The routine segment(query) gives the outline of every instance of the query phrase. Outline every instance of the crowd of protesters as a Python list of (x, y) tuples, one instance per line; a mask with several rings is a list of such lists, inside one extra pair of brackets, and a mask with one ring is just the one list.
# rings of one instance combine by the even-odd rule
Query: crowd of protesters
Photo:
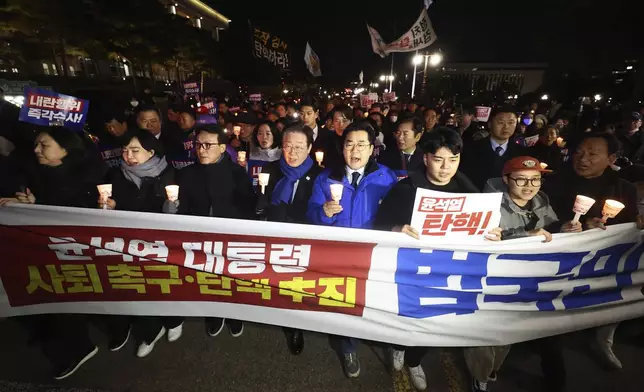
[[(606, 199), (618, 200), (626, 206), (609, 224), (639, 222), (637, 190), (644, 173), (639, 165), (644, 154), (640, 112), (627, 112), (622, 123), (612, 127), (579, 127), (553, 113), (534, 115), (534, 107), (522, 114), (509, 107), (496, 107), (486, 124), (477, 124), (474, 107), (462, 107), (455, 113), (444, 113), (441, 108), (422, 106), (418, 102), (375, 104), (368, 108), (352, 107), (342, 102), (324, 103), (306, 97), (297, 103), (281, 103), (265, 108), (257, 104), (233, 112), (225, 101), (220, 102), (216, 117), (188, 105), (172, 105), (164, 114), (151, 103), (141, 104), (130, 114), (122, 108), (102, 108), (98, 126), (83, 134), (56, 127), (33, 129), (33, 148), (25, 149), (12, 133), (2, 139), (16, 147), (0, 155), (1, 204), (22, 203), (283, 222), (403, 232), (417, 239), (420, 234), (410, 225), (416, 188), (455, 193), (503, 192), (500, 227), (489, 231), (487, 240), (498, 241), (531, 236), (543, 237), (544, 242), (553, 241), (552, 233), (605, 229), (600, 210)], [(86, 316), (61, 314), (26, 317), (19, 319), (54, 366), (56, 380), (70, 376), (99, 350), (89, 338)], [(132, 335), (137, 340), (139, 357), (146, 357), (164, 335), (171, 343), (181, 337), (184, 318), (105, 316), (110, 351), (120, 350)], [(463, 352), (472, 375), (472, 391), (488, 391), (511, 347), (468, 347)], [(539, 340), (538, 348), (549, 391), (564, 391), (566, 375), (560, 340), (557, 336)], [(430, 348), (391, 346), (391, 360), (397, 371), (407, 364), (413, 385), (420, 391), (428, 386), (420, 361)], [(611, 368), (622, 368), (611, 348), (617, 324), (598, 328), (593, 346)], [(336, 337), (342, 349), (346, 376), (359, 377), (358, 338)], [(207, 318), (207, 335), (216, 336), (226, 328), (235, 338), (243, 334), (243, 321)], [(581, 222), (573, 222), (572, 206), (578, 193), (598, 201)], [(299, 330), (284, 327), (290, 352), (297, 356), (304, 347), (304, 333)], [(271, 174), (261, 193), (248, 168), (250, 160), (261, 162), (263, 173)], [(113, 184), (110, 197), (98, 195), (97, 184)], [(180, 186), (177, 198), (166, 197), (165, 186), (173, 184)], [(344, 191), (339, 198), (331, 189), (333, 184), (342, 184)]]

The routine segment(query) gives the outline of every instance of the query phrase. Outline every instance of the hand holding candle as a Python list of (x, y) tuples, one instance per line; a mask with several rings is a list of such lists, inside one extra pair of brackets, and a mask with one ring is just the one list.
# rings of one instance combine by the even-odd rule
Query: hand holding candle
[(317, 151), (315, 154), (316, 160), (319, 166), (321, 167), (324, 159), (324, 152), (322, 151)]
[(265, 192), (265, 188), (268, 184), (270, 175), (269, 173), (259, 173), (258, 176), (258, 182), (261, 187), (261, 193), (264, 194)]
[(97, 185), (97, 187), (99, 195), (99, 202), (102, 206), (103, 209), (108, 209), (108, 207), (107, 203), (108, 199), (112, 197), (112, 184), (100, 184), (102, 185)]
[(562, 137), (558, 137), (556, 140), (557, 145), (560, 147), (564, 147), (565, 145), (564, 139)]
[(241, 126), (234, 126), (233, 128), (233, 132), (236, 137), (240, 137), (239, 136), (241, 132)]
[(237, 157), (237, 161), (240, 165), (244, 166), (246, 162), (246, 151), (239, 151)]
[(343, 191), (343, 185), (341, 184), (331, 184), (330, 187), (331, 195), (333, 200), (338, 202), (341, 200)]
[(574, 223), (579, 222), (579, 218), (587, 213), (590, 208), (595, 204), (595, 200), (589, 197), (581, 195), (577, 195), (573, 208), (573, 212), (575, 212), (575, 216), (572, 221)]
[(615, 200), (607, 199), (603, 207), (602, 212), (602, 222), (605, 224), (607, 221), (607, 219), (614, 218), (626, 206), (623, 204)]
[(165, 187), (166, 194), (169, 201), (174, 202), (178, 200), (179, 192), (179, 186), (177, 185), (169, 185)]

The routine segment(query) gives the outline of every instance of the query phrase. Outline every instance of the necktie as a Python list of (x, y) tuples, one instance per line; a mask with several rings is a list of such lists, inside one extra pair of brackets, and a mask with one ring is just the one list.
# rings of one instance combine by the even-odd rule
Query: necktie
[(498, 154), (496, 155), (502, 156), (503, 154), (503, 148), (501, 146), (497, 146), (495, 149), (495, 152)]
[(352, 175), (352, 180), (351, 184), (354, 189), (356, 189), (358, 185), (358, 182), (360, 178), (360, 173), (358, 172), (353, 172)]
[(408, 159), (409, 155), (405, 153), (403, 153), (402, 156), (402, 161), (401, 159), (402, 166), (402, 170), (407, 170), (407, 166), (409, 161)]

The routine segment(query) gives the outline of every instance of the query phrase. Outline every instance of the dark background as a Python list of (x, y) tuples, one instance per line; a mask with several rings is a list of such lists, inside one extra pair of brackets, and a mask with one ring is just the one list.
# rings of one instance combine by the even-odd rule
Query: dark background
[[(644, 53), (642, 22), (644, 15), (644, 2), (621, 0), (547, 0), (535, 1), (513, 0), (435, 0), (428, 12), (439, 40), (429, 50), (442, 50), (446, 63), (463, 62), (547, 62), (551, 68), (589, 74), (617, 66), (628, 59), (639, 59)], [(248, 21), (283, 38), (291, 45), (292, 75), (295, 79), (308, 78), (302, 58), (307, 40), (320, 57), (323, 75), (322, 82), (326, 85), (343, 85), (356, 78), (362, 69), (367, 83), (389, 69), (391, 57), (383, 59), (372, 52), (366, 22), (378, 30), (385, 41), (392, 41), (404, 33), (418, 17), (423, 5), (422, 0), (400, 1), (374, 0), (370, 1), (338, 0), (311, 2), (290, 0), (274, 1), (249, 1), (205, 0), (214, 8), (232, 20), (229, 30), (222, 34), (227, 75), (232, 79), (244, 79), (260, 82), (265, 71), (252, 60)], [(411, 53), (395, 55), (395, 66), (400, 73), (405, 66), (411, 71)]]

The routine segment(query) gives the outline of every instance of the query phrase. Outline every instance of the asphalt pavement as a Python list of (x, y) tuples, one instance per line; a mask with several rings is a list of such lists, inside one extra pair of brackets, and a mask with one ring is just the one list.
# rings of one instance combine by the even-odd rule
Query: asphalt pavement
[[(0, 392), (110, 392), (215, 391), (230, 392), (255, 390), (265, 392), (337, 391), (402, 392), (413, 391), (407, 372), (391, 372), (385, 346), (363, 342), (358, 349), (362, 367), (360, 379), (350, 380), (343, 375), (340, 358), (334, 350), (330, 339), (325, 334), (305, 333), (305, 349), (298, 357), (288, 353), (282, 329), (273, 326), (247, 324), (243, 336), (234, 339), (226, 331), (214, 338), (206, 336), (203, 320), (191, 319), (184, 324), (184, 334), (178, 342), (170, 343), (162, 339), (149, 356), (143, 359), (135, 358), (135, 342), (131, 341), (121, 350), (113, 353), (107, 350), (105, 336), (92, 328), (92, 337), (100, 348), (98, 354), (70, 378), (57, 382), (51, 378), (51, 369), (37, 348), (27, 344), (27, 336), (13, 320), (0, 320)], [(644, 374), (642, 367), (644, 348), (633, 344), (632, 329), (619, 334), (615, 350), (625, 366), (622, 371), (608, 371), (599, 366), (587, 348), (592, 334), (585, 332), (575, 333), (566, 338), (565, 356), (568, 373), (568, 391), (601, 392), (640, 392), (644, 390)], [(536, 392), (544, 390), (539, 359), (530, 349), (530, 345), (515, 345), (492, 390), (502, 392)], [(469, 381), (460, 349), (433, 349), (422, 362), (427, 376), (428, 391), (451, 392), (469, 392)]]

